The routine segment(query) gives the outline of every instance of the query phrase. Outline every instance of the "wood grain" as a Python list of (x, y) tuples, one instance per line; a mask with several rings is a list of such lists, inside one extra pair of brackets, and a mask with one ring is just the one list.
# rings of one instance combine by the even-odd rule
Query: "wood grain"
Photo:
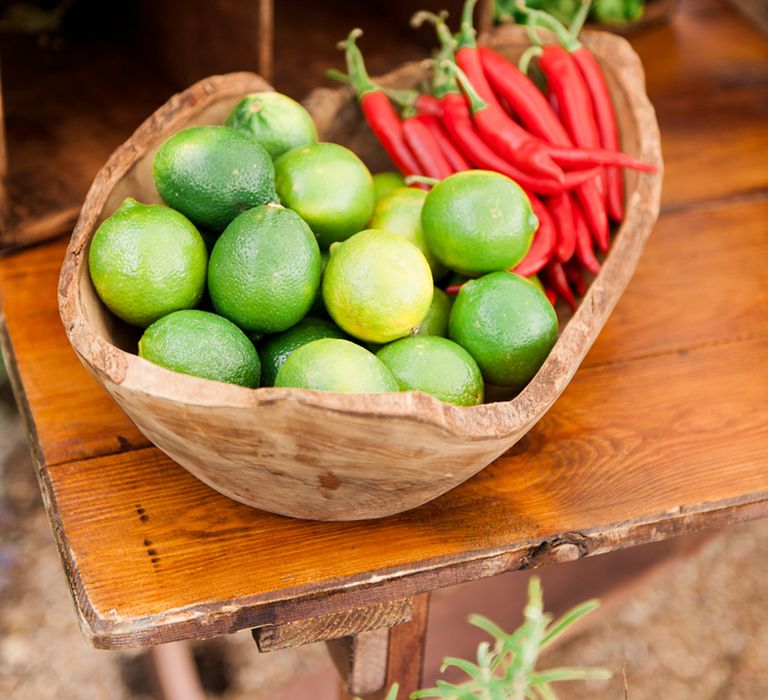
[(683, 0), (679, 11), (674, 13), (670, 22), (631, 37), (631, 43), (642, 59), (646, 72), (648, 93), (659, 114), (666, 168), (662, 206), (664, 210), (677, 209), (694, 204), (764, 191), (768, 188), (768, 172), (764, 158), (768, 142), (768, 40), (722, 0)]
[(356, 636), (361, 633), (393, 626), (411, 620), (411, 600), (406, 598), (394, 601), (385, 601), (369, 606), (278, 625), (269, 625), (252, 630), (254, 638), (260, 652), (266, 652), (344, 637)]
[[(300, 518), (326, 520), (357, 520), (387, 516), (429, 502), (472, 476), (516, 442), (552, 404), (569, 381), (626, 286), (659, 211), (662, 165), (656, 116), (643, 92), (642, 67), (626, 41), (606, 33), (591, 33), (582, 38), (603, 62), (623, 133), (623, 149), (660, 169), (656, 175), (627, 176), (627, 212), (600, 272), (571, 320), (564, 319), (559, 339), (535, 377), (518, 395), (480, 406), (460, 408), (414, 392), (375, 394), (338, 394), (279, 388), (245, 389), (170, 372), (135, 356), (136, 335), (108, 312), (96, 294), (87, 271), (87, 248), (97, 227), (127, 195), (147, 202), (160, 201), (151, 177), (151, 162), (158, 145), (179, 129), (194, 124), (218, 124), (242, 93), (270, 87), (255, 75), (243, 73), (211, 77), (170, 99), (111, 156), (89, 191), (62, 266), (59, 306), (68, 338), (86, 367), (150, 440), (204, 482), (233, 499), (264, 510)], [(312, 94), (307, 100), (321, 138), (350, 145), (368, 162), (381, 150), (360, 115), (355, 98), (344, 88)], [(521, 27), (504, 27), (489, 37), (498, 51), (513, 59), (523, 51), (529, 39)], [(424, 75), (424, 66), (410, 63), (392, 74), (387, 81), (404, 80), (412, 86)]]
[[(507, 571), (591, 555), (768, 514), (768, 340), (764, 331), (765, 199), (748, 204), (712, 205), (662, 217), (658, 240), (652, 238), (636, 277), (588, 359), (554, 407), (515, 448), (467, 483), (423, 508), (374, 523), (308, 523), (270, 515), (233, 502), (200, 483), (153, 447), (116, 453), (116, 436), (128, 422), (80, 368), (55, 321), (53, 290), (64, 247), (56, 243), (0, 259), (0, 291), (6, 323), (3, 339), (19, 403), (38, 435), (31, 435), (44, 497), (86, 637), (97, 647), (113, 648), (216, 635), (267, 624), (279, 624), (357, 608)], [(715, 29), (724, 26), (731, 59), (738, 57), (744, 75), (761, 75), (764, 65), (755, 61), (749, 30), (730, 31), (727, 18), (713, 12), (699, 46), (692, 31), (659, 46), (678, 58), (656, 57), (650, 70), (675, 72), (674, 85), (716, 69), (708, 52), (720, 50)], [(90, 404), (94, 422), (77, 430), (67, 425)], [(688, 132), (691, 140), (702, 126), (702, 112), (691, 111)], [(711, 175), (727, 183), (735, 173), (722, 161)], [(686, 174), (675, 171), (667, 185), (684, 191)], [(685, 275), (670, 274), (669, 261), (676, 256)], [(708, 167), (705, 142), (701, 143), (700, 168)], [(765, 163), (766, 150), (752, 152), (754, 163)], [(667, 84), (658, 75), (650, 74), (649, 85)], [(70, 461), (63, 451), (68, 440), (75, 447)], [(45, 450), (63, 461), (46, 463)], [(62, 372), (72, 377), (67, 396)], [(63, 387), (48, 397), (46, 385)]]
[(354, 697), (371, 694), (385, 687), (389, 646), (389, 629), (384, 628), (330, 641), (325, 645), (342, 679), (342, 697)]

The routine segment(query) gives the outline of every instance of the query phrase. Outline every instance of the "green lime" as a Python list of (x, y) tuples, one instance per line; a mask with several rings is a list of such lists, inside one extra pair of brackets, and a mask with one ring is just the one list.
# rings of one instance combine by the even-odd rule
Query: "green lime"
[(196, 306), (200, 300), (205, 287), (207, 256), (205, 243), (196, 228), (180, 213), (162, 205), (144, 205), (129, 197), (124, 200), (118, 209), (99, 226), (91, 242), (89, 253), (89, 268), (91, 279), (98, 295), (112, 313), (131, 324), (145, 328), (159, 318), (171, 312)]
[(378, 351), (377, 356), (390, 370), (397, 381), (401, 391), (420, 391), (433, 396), (442, 401), (462, 406), (470, 406), (482, 403), (484, 394), (483, 378), (477, 363), (467, 351), (456, 343), (446, 338), (434, 336), (414, 336), (395, 341)]
[(450, 298), (442, 289), (436, 288), (433, 291), (433, 298), (429, 309), (426, 315), (419, 325), (416, 335), (435, 336), (447, 337), (449, 317), (452, 303)]
[(369, 229), (356, 234), (346, 241), (333, 247), (323, 280), (322, 292), (326, 308), (333, 319), (347, 333), (361, 340), (376, 343), (389, 342), (414, 332), (429, 310), (434, 287), (429, 266), (420, 250), (404, 238), (384, 231)]
[(313, 341), (295, 350), (284, 363), (278, 372), (275, 381), (275, 387), (293, 387), (345, 393), (377, 393), (398, 391), (398, 385), (388, 368), (370, 352), (361, 346), (347, 340), (326, 338)]
[(238, 216), (221, 235), (210, 257), (208, 277), (209, 294), (217, 311), (246, 331), (272, 333), (282, 331), (294, 325), (307, 314), (314, 300), (320, 281), (321, 267), (320, 252), (312, 232), (298, 214), (279, 205), (271, 204), (256, 207)]
[(270, 386), (274, 385), (277, 373), (288, 357), (298, 348), (310, 342), (323, 338), (335, 338), (344, 339), (348, 337), (331, 321), (318, 318), (306, 317), (297, 324), (284, 332), (271, 336), (264, 341), (260, 348), (260, 355), (262, 363), (262, 386)]
[(139, 356), (151, 362), (176, 372), (249, 387), (258, 387), (260, 372), (260, 363), (258, 354), (252, 343), (238, 327), (229, 321), (215, 314), (198, 310), (182, 310), (167, 315), (153, 323), (143, 334), (138, 344)]
[(405, 181), (402, 175), (396, 172), (389, 171), (373, 174), (374, 192), (376, 202), (391, 191), (405, 186)]
[(548, 355), (558, 337), (557, 317), (546, 297), (533, 283), (518, 275), (506, 272), (496, 272), (468, 282), (462, 287), (454, 303), (449, 320), (450, 337), (468, 351), (477, 362), (486, 380), (497, 385), (522, 389), (536, 373)]
[(424, 202), (427, 196), (427, 192), (417, 188), (403, 187), (391, 191), (377, 202), (371, 222), (369, 227), (385, 230), (404, 237), (420, 249), (429, 263), (434, 279), (437, 280), (444, 276), (447, 270), (428, 248), (421, 225), (421, 215)]
[(309, 313), (316, 316), (328, 316), (322, 297), (322, 278), (324, 275), (327, 264), (331, 254), (325, 250), (321, 250), (321, 281), (312, 306)]
[(197, 225), (220, 232), (240, 213), (258, 205), (276, 201), (274, 182), (274, 167), (268, 153), (258, 143), (236, 130), (223, 126), (201, 126), (186, 129), (177, 133), (162, 144), (156, 154), (152, 166), (154, 183), (162, 199), (170, 206), (184, 214)]
[(275, 162), (277, 192), (283, 205), (297, 211), (309, 225), (315, 234), (321, 247), (328, 248), (333, 242), (342, 241), (366, 227), (372, 215), (374, 206), (374, 190), (372, 176), (364, 164), (352, 151), (333, 143), (318, 143), (288, 151)]
[(524, 258), (539, 223), (532, 211), (530, 202), (521, 188), (508, 177), (495, 172), (472, 170), (454, 174), (437, 184), (428, 194), (424, 203), (421, 221), (427, 244), (437, 258), (451, 269), (472, 275), (510, 269)]
[(288, 96), (272, 91), (248, 94), (236, 104), (226, 119), (225, 125), (234, 128), (255, 140), (265, 148), (273, 160), (291, 149), (317, 142), (317, 132), (311, 116), (303, 106)]

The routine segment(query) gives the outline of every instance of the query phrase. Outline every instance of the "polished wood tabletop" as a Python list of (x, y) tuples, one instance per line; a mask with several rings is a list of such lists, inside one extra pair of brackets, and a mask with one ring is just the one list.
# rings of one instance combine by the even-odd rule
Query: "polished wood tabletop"
[(222, 634), (239, 629), (296, 620), (405, 597), (505, 571), (553, 563), (768, 514), (768, 86), (768, 41), (721, 0), (685, 0), (671, 21), (631, 38), (647, 70), (648, 92), (658, 112), (666, 164), (662, 214), (630, 286), (569, 387), (540, 423), (509, 452), (461, 487), (416, 510), (378, 521), (334, 523), (305, 522), (260, 512), (225, 498), (195, 479), (149, 443), (82, 368), (68, 344), (56, 307), (57, 280), (66, 240), (59, 240), (7, 256), (0, 261), (3, 348), (34, 453), (43, 495), (86, 637), (97, 647), (116, 648)]

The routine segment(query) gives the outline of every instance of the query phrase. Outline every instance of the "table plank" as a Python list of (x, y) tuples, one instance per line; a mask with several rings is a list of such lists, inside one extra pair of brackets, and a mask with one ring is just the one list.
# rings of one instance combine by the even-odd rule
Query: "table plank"
[(648, 94), (656, 108), (660, 124), (666, 169), (662, 209), (672, 209), (763, 190), (768, 186), (768, 169), (764, 165), (768, 143), (768, 40), (723, 0), (684, 0), (670, 22), (638, 34), (630, 40), (642, 59), (646, 72)]
[[(513, 450), (459, 488), (414, 511), (377, 521), (337, 523), (304, 522), (260, 512), (229, 500), (205, 486), (154, 448), (53, 466), (46, 470), (82, 615), (96, 644), (110, 647), (164, 641), (194, 633), (219, 634), (247, 626), (279, 622), (295, 613), (296, 601), (303, 601), (302, 612), (327, 613), (329, 602), (315, 598), (319, 593), (334, 591), (339, 599), (357, 604), (371, 583), (397, 580), (410, 594), (475, 577), (477, 560), (493, 560), (494, 572), (516, 568), (543, 543), (566, 533), (583, 555), (599, 550), (610, 535), (645, 519), (644, 541), (658, 537), (671, 513), (708, 513), (739, 502), (754, 506), (749, 515), (768, 513), (768, 337), (581, 370), (553, 409)], [(703, 525), (700, 518), (679, 529)]]
[(668, 214), (661, 217), (648, 243), (632, 280), (583, 364), (589, 366), (614, 362), (739, 338), (768, 336), (768, 245), (768, 197), (756, 201)]
[(16, 392), (23, 402), (30, 430), (36, 435), (35, 446), (47, 465), (149, 445), (148, 441), (88, 374), (70, 347), (60, 319), (56, 303), (58, 277), (67, 241), (59, 241), (2, 259), (0, 263), (0, 297), (5, 354), (23, 392)]

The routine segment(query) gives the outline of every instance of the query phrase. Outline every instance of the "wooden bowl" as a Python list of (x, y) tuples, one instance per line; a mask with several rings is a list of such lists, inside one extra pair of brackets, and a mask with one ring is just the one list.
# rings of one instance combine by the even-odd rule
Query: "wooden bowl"
[[(221, 123), (241, 94), (270, 88), (260, 77), (245, 72), (207, 78), (169, 100), (112, 154), (89, 190), (63, 263), (59, 291), (60, 313), (71, 344), (87, 369), (154, 444), (201, 480), (227, 496), (254, 507), (299, 518), (333, 520), (377, 518), (410, 509), (435, 498), (468, 479), (507, 450), (539, 420), (565, 388), (628, 283), (659, 210), (661, 175), (628, 174), (626, 216), (602, 268), (572, 318), (563, 317), (560, 338), (538, 374), (520, 394), (508, 400), (467, 408), (457, 407), (416, 392), (369, 395), (339, 394), (276, 388), (249, 389), (174, 373), (139, 358), (135, 353), (139, 333), (111, 316), (95, 294), (88, 274), (87, 249), (97, 226), (129, 195), (145, 202), (160, 202), (151, 180), (151, 162), (156, 148), (177, 130), (192, 125)], [(639, 59), (624, 39), (609, 34), (589, 33), (584, 39), (603, 63), (616, 104), (625, 151), (661, 167), (660, 139), (654, 112), (644, 92), (644, 76)], [(323, 138), (351, 146), (374, 168), (391, 168), (364, 123), (348, 90), (316, 90), (307, 100)], [(489, 43), (513, 59), (528, 45), (517, 27), (496, 30)], [(387, 83), (414, 85), (424, 69), (412, 63), (385, 77)]]

